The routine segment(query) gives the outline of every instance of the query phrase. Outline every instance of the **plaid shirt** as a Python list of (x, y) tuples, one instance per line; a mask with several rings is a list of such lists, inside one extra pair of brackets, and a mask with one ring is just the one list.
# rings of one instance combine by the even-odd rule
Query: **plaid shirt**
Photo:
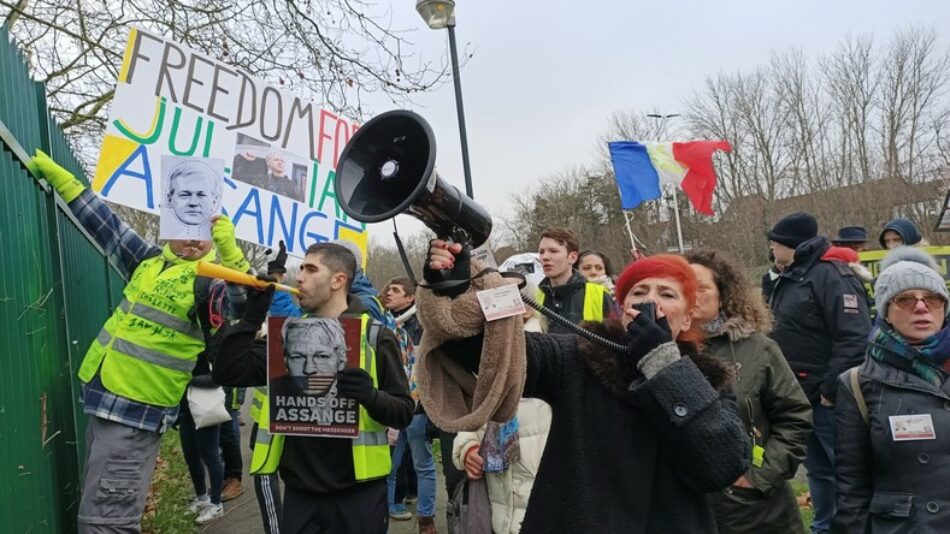
[(106, 389), (102, 382), (100, 375), (96, 374), (90, 382), (83, 385), (83, 410), (85, 414), (108, 420), (139, 429), (161, 433), (167, 431), (178, 418), (179, 406), (169, 407), (161, 407), (138, 402), (112, 393)]
[(148, 243), (117, 217), (104, 201), (91, 190), (86, 189), (68, 205), (83, 227), (105, 251), (109, 258), (114, 261), (124, 278), (128, 280), (141, 261), (161, 253), (161, 248)]
[[(142, 260), (160, 253), (160, 248), (149, 244), (118, 218), (112, 210), (91, 190), (87, 189), (68, 206), (82, 225), (93, 237), (119, 269), (127, 281)], [(85, 414), (105, 419), (135, 428), (162, 433), (166, 431), (178, 417), (179, 407), (162, 407), (142, 403), (119, 396), (107, 390), (98, 373), (83, 388), (83, 410)]]

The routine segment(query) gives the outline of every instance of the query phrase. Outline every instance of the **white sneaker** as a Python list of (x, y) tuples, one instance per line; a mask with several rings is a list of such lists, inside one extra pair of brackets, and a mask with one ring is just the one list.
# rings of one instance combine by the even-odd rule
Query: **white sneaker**
[(195, 520), (196, 524), (205, 524), (213, 521), (223, 516), (224, 514), (223, 504), (211, 504), (209, 503), (201, 512)]
[(198, 514), (205, 508), (211, 505), (210, 497), (206, 494), (194, 498), (187, 507), (187, 510), (192, 514)]

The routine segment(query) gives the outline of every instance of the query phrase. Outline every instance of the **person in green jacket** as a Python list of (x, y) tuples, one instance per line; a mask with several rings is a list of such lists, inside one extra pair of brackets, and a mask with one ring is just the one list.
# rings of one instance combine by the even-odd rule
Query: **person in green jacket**
[(706, 352), (735, 365), (737, 378), (736, 394), (740, 415), (753, 444), (751, 468), (730, 486), (716, 495), (716, 519), (720, 534), (765, 533), (787, 534), (804, 532), (794, 493), (788, 481), (804, 458), (812, 424), (811, 406), (777, 344), (766, 336), (771, 327), (771, 317), (761, 298), (736, 265), (718, 251), (700, 250), (685, 254), (698, 279), (697, 303), (692, 317), (703, 329), (706, 336)]

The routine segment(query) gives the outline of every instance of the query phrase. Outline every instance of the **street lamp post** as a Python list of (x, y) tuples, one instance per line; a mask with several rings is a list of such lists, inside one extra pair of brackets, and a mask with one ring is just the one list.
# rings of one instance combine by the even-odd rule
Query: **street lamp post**
[(431, 29), (447, 29), (449, 38), (450, 50), (453, 72), (455, 95), (458, 118), (465, 181), (466, 193), (470, 198), (474, 198), (473, 191), (463, 104), (460, 79), (459, 66), (455, 33), (454, 0), (417, 0), (416, 8), (422, 18)]
[[(675, 185), (671, 187), (673, 195), (674, 212), (678, 242), (678, 246), (680, 254), (684, 254), (685, 250), (683, 238), (679, 210), (677, 188)], [(646, 115), (647, 117), (656, 119), (660, 121), (662, 135), (666, 135), (666, 124), (669, 119), (679, 117), (678, 113), (668, 114), (651, 113)]]

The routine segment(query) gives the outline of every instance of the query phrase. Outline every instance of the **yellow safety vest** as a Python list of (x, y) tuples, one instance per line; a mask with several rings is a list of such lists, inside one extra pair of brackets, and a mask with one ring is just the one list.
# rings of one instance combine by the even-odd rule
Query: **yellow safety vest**
[[(603, 285), (587, 282), (585, 285), (585, 292), (582, 318), (584, 321), (599, 322), (603, 322), (604, 318), (603, 312), (604, 298), (607, 293), (607, 289)], [(543, 305), (545, 300), (545, 294), (542, 290), (538, 289), (536, 296), (536, 300)]]
[(251, 419), (254, 421), (260, 421), (260, 413), (267, 401), (267, 388), (263, 386), (259, 386), (254, 388), (251, 405), (250, 412)]
[(198, 262), (179, 259), (166, 244), (161, 255), (141, 261), (124, 290), (124, 297), (88, 349), (78, 373), (79, 379), (88, 383), (100, 369), (102, 384), (112, 393), (138, 402), (165, 407), (176, 406), (184, 395), (198, 356), (205, 348), (204, 335), (194, 313), (195, 296), (194, 291)]
[[(352, 447), (354, 474), (357, 481), (363, 481), (388, 476), (391, 469), (391, 460), (386, 427), (372, 419), (364, 407), (360, 404), (358, 425), (359, 435), (352, 440)], [(266, 394), (259, 396), (259, 389), (255, 389), (255, 401), (261, 399), (257, 429), (250, 470), (251, 475), (266, 475), (276, 472), (280, 462), (285, 435), (269, 433), (269, 404)], [(374, 387), (378, 387), (378, 382), (375, 347), (378, 330), (382, 328), (381, 324), (372, 320), (369, 314), (362, 314), (361, 319), (361, 332), (360, 367), (368, 372), (372, 378)]]

